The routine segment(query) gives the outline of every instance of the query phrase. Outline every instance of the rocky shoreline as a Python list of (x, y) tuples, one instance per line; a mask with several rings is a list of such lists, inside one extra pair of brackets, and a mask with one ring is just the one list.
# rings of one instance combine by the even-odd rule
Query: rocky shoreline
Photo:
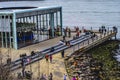
[(119, 80), (120, 78), (120, 74), (119, 69), (120, 71), (120, 66), (118, 66), (118, 63), (113, 57), (114, 54), (111, 53), (116, 47), (120, 42), (120, 41), (115, 41), (109, 40), (111, 41), (106, 41), (106, 42), (88, 51), (84, 53), (81, 53), (76, 51), (74, 55), (69, 59), (65, 61), (66, 67), (66, 69), (71, 80), (72, 77), (76, 77), (77, 80)]

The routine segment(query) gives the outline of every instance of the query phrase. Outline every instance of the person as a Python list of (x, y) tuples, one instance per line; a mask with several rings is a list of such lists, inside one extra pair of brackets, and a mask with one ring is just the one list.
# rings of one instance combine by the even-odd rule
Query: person
[(66, 29), (63, 28), (64, 36), (66, 37), (67, 34)]
[(71, 46), (70, 41), (66, 41), (66, 46)]
[(48, 80), (46, 79), (48, 78), (46, 74), (44, 74), (44, 80)]
[(51, 28), (47, 31), (49, 31), (49, 39), (53, 38), (52, 37), (52, 29)]
[(65, 73), (63, 78), (65, 79), (63, 80), (67, 80), (67, 75)]
[(76, 33), (76, 37), (78, 38), (80, 34), (79, 31)]
[(51, 47), (50, 53), (51, 52), (53, 52), (55, 50), (54, 47)]
[(53, 75), (54, 74), (50, 73), (49, 78), (49, 80), (53, 80)]
[(78, 63), (79, 62), (75, 61), (74, 62), (75, 69), (77, 67)]
[(99, 33), (101, 33), (101, 28), (99, 28)]
[(63, 41), (66, 41), (65, 34), (63, 37)]
[(48, 59), (49, 57), (47, 53), (45, 56), (47, 63), (48, 61)]
[(70, 39), (71, 36), (71, 29), (69, 27), (68, 33)]
[(31, 53), (31, 56), (34, 56), (35, 54), (35, 52), (33, 50)]
[(40, 80), (44, 80), (45, 78), (44, 79), (44, 74), (42, 73), (40, 77)]
[(62, 57), (63, 59), (64, 57), (64, 49), (61, 53)]
[(68, 34), (68, 32), (67, 34), (68, 30), (68, 25), (65, 30), (66, 34), (65, 32), (67, 38)]
[(52, 55), (50, 55), (50, 61), (52, 64)]
[(73, 76), (72, 80), (76, 80), (75, 76)]

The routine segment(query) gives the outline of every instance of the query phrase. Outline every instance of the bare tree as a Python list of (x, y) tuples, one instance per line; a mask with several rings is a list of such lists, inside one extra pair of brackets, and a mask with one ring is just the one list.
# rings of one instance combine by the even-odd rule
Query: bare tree
[(6, 66), (4, 66), (4, 63), (2, 61), (3, 56), (1, 52), (1, 49), (0, 52), (0, 80), (13, 80), (13, 79), (12, 75), (10, 71), (10, 67), (9, 64)]

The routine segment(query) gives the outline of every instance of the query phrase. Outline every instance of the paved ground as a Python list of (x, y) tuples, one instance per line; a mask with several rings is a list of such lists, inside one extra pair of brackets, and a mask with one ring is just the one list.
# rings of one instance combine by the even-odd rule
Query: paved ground
[[(66, 69), (64, 63), (64, 58), (61, 58), (61, 54), (60, 53), (53, 55), (53, 61), (52, 63), (48, 62), (47, 63), (45, 59), (39, 61), (27, 66), (26, 69), (27, 70), (32, 71), (33, 73), (33, 79), (31, 80), (37, 80), (37, 76), (38, 78), (42, 73), (47, 75), (47, 77), (49, 73), (52, 72), (53, 74), (53, 80), (63, 80), (63, 75), (66, 74), (67, 74)], [(15, 60), (20, 57), (18, 56), (23, 53), (27, 53), (25, 54), (30, 55), (30, 52), (33, 51), (39, 51), (54, 45), (59, 43), (59, 40), (63, 38), (62, 37), (59, 37), (52, 39), (36, 44), (26, 47), (22, 48), (18, 50), (12, 49), (3, 49), (2, 47), (1, 52), (5, 54), (3, 54), (4, 58), (3, 60), (4, 62), (6, 58), (7, 60), (8, 56), (6, 55), (11, 55), (9, 56), (13, 59), (11, 60)], [(78, 45), (73, 48), (71, 48), (65, 51), (65, 55), (67, 55), (73, 52), (73, 51), (78, 49)], [(21, 71), (21, 69), (14, 71), (13, 75), (14, 73), (16, 76), (16, 73)], [(87, 42), (85, 42), (83, 46), (83, 44), (80, 44), (80, 47), (86, 46)], [(70, 38), (67, 38), (68, 41)], [(68, 79), (66, 80), (69, 80), (69, 78), (67, 77)]]
[[(44, 59), (40, 61), (39, 61), (27, 66), (26, 69), (27, 70), (32, 71), (33, 73), (34, 79), (32, 80), (36, 80), (39, 75), (43, 74), (41, 73), (48, 75), (51, 71), (53, 74), (53, 80), (58, 80), (56, 79), (61, 80), (63, 80), (63, 75), (66, 74), (67, 74), (66, 71), (64, 63), (64, 58), (61, 58), (61, 54), (59, 53), (54, 55), (53, 56), (53, 61), (52, 63), (48, 62), (47, 63), (45, 59)], [(62, 39), (62, 37), (58, 37), (53, 39), (52, 39), (38, 43), (38, 44), (31, 45), (20, 49), (18, 50), (13, 49), (9, 49), (1, 48), (1, 52), (4, 53), (1, 55), (5, 58), (2, 59), (3, 62), (6, 62), (6, 60), (8, 57), (9, 54), (10, 56), (12, 59), (13, 60), (14, 60), (18, 59), (20, 54), (27, 53), (25, 54), (30, 55), (30, 52), (33, 51), (40, 51), (47, 48), (57, 44), (60, 42), (58, 41)], [(65, 51), (65, 55), (67, 55), (67, 54), (72, 52), (73, 49), (69, 49)], [(21, 69), (14, 71), (13, 75), (14, 74), (15, 74), (21, 71)], [(66, 39), (69, 40), (73, 37), (69, 38)], [(39, 67), (40, 65), (40, 69)]]

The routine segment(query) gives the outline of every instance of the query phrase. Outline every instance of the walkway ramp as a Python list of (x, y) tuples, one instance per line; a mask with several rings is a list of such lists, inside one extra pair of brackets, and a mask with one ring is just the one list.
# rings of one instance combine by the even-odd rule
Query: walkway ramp
[[(65, 45), (60, 43), (54, 46), (52, 46), (51, 47), (41, 51), (40, 52), (36, 52), (35, 55), (31, 55), (27, 56), (24, 58), (25, 60), (24, 64), (27, 65), (31, 64), (31, 63), (35, 62), (44, 58), (46, 54), (51, 55), (55, 54), (62, 51), (63, 50), (67, 50), (65, 49), (71, 48), (71, 47), (83, 42), (89, 39), (92, 39), (90, 38), (94, 35), (90, 34), (86, 34), (88, 35), (84, 34), (79, 37), (75, 39), (70, 40), (68, 41), (72, 44), (69, 46)], [(10, 62), (12, 63), (9, 65), (11, 70), (12, 71), (22, 67), (21, 65), (22, 59), (23, 58)], [(52, 47), (54, 47), (54, 51), (51, 52), (51, 48)], [(26, 60), (30, 59), (29, 60), (29, 61)], [(7, 67), (7, 64), (6, 65)]]
[[(44, 58), (46, 54), (51, 55), (53, 55), (57, 53), (72, 47), (78, 44), (83, 43), (86, 41), (92, 40), (94, 38), (93, 35), (94, 34), (86, 34), (88, 35), (84, 34), (79, 37), (75, 39), (69, 40), (69, 41), (71, 44), (72, 45), (68, 46), (64, 44), (60, 43), (50, 47), (50, 48), (45, 49), (41, 51), (35, 53), (35, 55), (30, 55), (25, 57), (24, 60), (25, 58), (24, 65), (28, 65), (39, 60), (43, 59)], [(83, 51), (85, 51), (93, 47), (95, 47), (95, 46), (100, 44), (107, 40), (116, 35), (116, 34), (117, 33), (113, 32), (105, 35), (102, 34), (102, 36), (94, 36), (99, 38), (95, 39), (97, 40), (91, 41), (91, 42), (87, 44), (88, 45), (83, 48), (85, 49), (82, 48), (79, 50), (83, 49)], [(21, 65), (22, 59), (23, 58), (10, 62), (12, 63), (9, 65), (11, 70), (12, 71), (22, 67)], [(51, 47), (54, 47), (54, 51), (51, 51)], [(71, 53), (70, 57), (72, 55)], [(28, 60), (30, 61), (27, 61)]]

